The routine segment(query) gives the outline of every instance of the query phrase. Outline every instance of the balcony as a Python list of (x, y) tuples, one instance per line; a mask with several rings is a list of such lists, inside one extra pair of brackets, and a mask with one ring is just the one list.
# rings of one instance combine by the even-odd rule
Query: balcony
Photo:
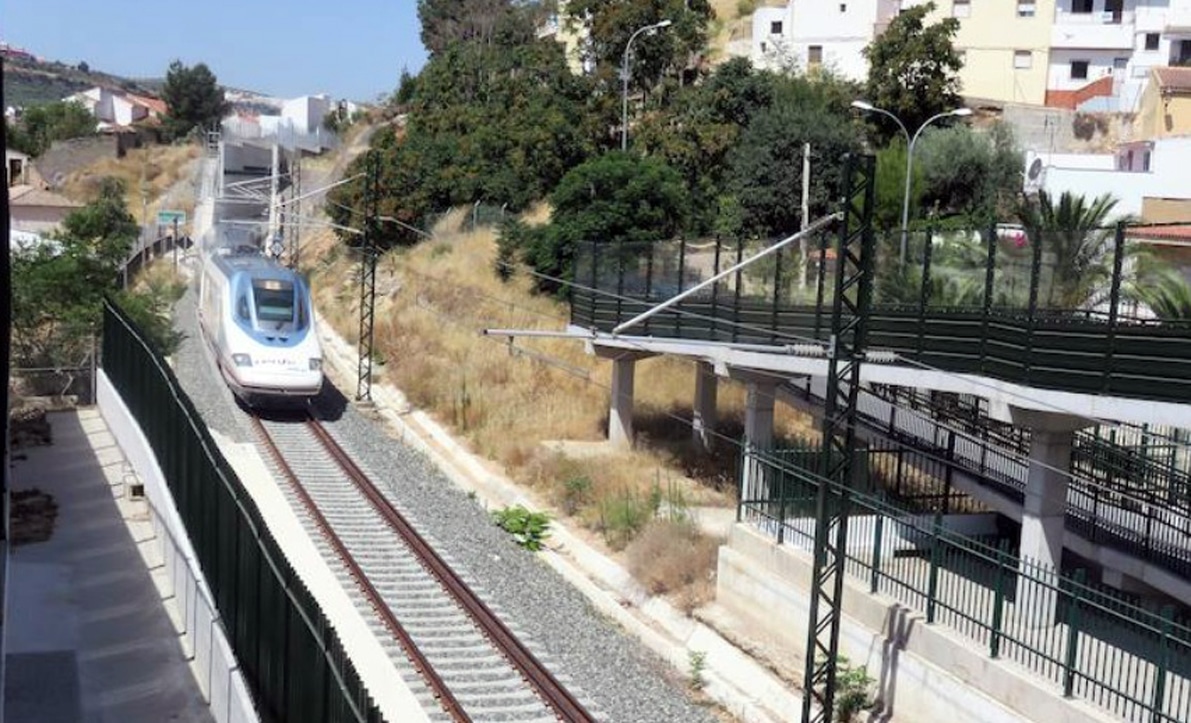
[(1133, 11), (1117, 12), (1073, 13), (1061, 11), (1056, 14), (1055, 22), (1052, 28), (1051, 48), (1089, 49), (1130, 49), (1134, 47), (1135, 15)]

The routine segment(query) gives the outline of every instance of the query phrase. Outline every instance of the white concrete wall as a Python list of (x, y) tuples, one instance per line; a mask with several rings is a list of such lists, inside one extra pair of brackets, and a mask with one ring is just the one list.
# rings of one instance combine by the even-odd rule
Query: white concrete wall
[[(809, 68), (809, 48), (816, 45), (822, 48), (821, 67), (853, 80), (864, 80), (869, 69), (861, 53), (862, 49), (872, 41), (877, 23), (891, 18), (896, 13), (896, 3), (889, 0), (843, 0), (836, 2), (813, 2), (809, 0), (796, 0), (783, 7), (759, 7), (753, 15), (751, 57), (757, 67), (780, 68), (791, 59), (803, 73)], [(778, 36), (772, 33), (772, 22), (782, 22), (782, 32)]]
[[(875, 718), (895, 722), (944, 721), (951, 723), (1002, 723), (1036, 721), (1051, 723), (1105, 723), (1112, 718), (1080, 701), (1064, 699), (1058, 689), (1032, 677), (1011, 664), (988, 658), (986, 651), (940, 626), (928, 625), (920, 615), (887, 598), (871, 595), (854, 579), (846, 579), (843, 602), (844, 614), (840, 637), (840, 652), (854, 666), (866, 666), (868, 674), (877, 680), (877, 695), (890, 709), (891, 716)], [(787, 658), (804, 659), (809, 617), (808, 583), (812, 564), (809, 554), (778, 545), (749, 526), (738, 523), (720, 552), (717, 576), (717, 603), (746, 622), (750, 639), (761, 640)]]
[[(1052, 165), (1047, 167), (1043, 188), (1053, 196), (1067, 191), (1091, 197), (1109, 193), (1119, 200), (1114, 213), (1140, 215), (1144, 197), (1191, 198), (1191, 181), (1187, 180), (1186, 169), (1191, 166), (1191, 137), (1156, 139), (1152, 153), (1149, 172), (1137, 172), (1110, 170), (1102, 168), (1080, 168)], [(1141, 154), (1135, 152), (1134, 166), (1140, 167)], [(1107, 156), (1116, 168), (1116, 154)]]
[(161, 470), (147, 439), (104, 371), (99, 370), (97, 395), (99, 409), (121, 449), (143, 482), (157, 538), (161, 544), (165, 566), (181, 611), (181, 629), (183, 648), (193, 657), (192, 668), (217, 723), (247, 723), (259, 720), (248, 689), (233, 654), (211, 593)]
[(324, 118), (331, 108), (330, 99), (324, 95), (318, 96), (304, 96), (286, 101), (282, 108), (282, 118), (291, 122), (295, 131), (302, 134), (314, 133), (322, 124)]
[[(1055, 48), (1051, 50), (1048, 74), (1048, 89), (1052, 90), (1067, 91), (1076, 90), (1104, 77), (1113, 75), (1115, 58), (1130, 56), (1128, 50), (1062, 49)], [(1075, 60), (1088, 61), (1088, 69), (1086, 78), (1071, 78), (1071, 62)]]

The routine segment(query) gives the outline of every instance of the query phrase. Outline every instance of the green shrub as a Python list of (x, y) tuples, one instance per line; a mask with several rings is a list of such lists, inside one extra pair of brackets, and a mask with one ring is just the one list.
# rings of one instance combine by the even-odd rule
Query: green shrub
[(541, 550), (543, 541), (549, 536), (549, 517), (546, 513), (538, 512), (532, 512), (521, 505), (517, 505), (492, 512), (493, 521), (501, 528), (512, 535), (520, 546), (534, 552)]

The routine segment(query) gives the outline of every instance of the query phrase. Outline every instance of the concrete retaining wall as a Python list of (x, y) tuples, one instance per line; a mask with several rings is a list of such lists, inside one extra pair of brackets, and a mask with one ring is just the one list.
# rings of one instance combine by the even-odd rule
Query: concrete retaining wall
[[(864, 666), (877, 681), (877, 697), (883, 703), (878, 721), (947, 721), (951, 723), (1006, 723), (1030, 720), (1051, 723), (1105, 723), (1115, 719), (1080, 702), (1063, 698), (1057, 689), (1004, 662), (989, 659), (985, 650), (941, 626), (927, 625), (922, 616), (883, 596), (873, 596), (854, 580), (846, 578), (839, 652), (854, 666)], [(717, 603), (744, 622), (749, 636), (770, 642), (783, 656), (803, 661), (809, 616), (808, 588), (812, 569), (811, 555), (778, 544), (746, 524), (737, 524), (730, 533), (728, 543), (720, 549), (717, 579)]]
[(98, 375), (98, 404), (100, 411), (126, 458), (136, 471), (143, 483), (157, 539), (161, 546), (165, 566), (181, 613), (178, 622), (184, 648), (192, 658), (191, 665), (217, 723), (247, 723), (259, 721), (251, 696), (238, 667), (214, 602), (154, 453), (136, 421), (102, 369)]

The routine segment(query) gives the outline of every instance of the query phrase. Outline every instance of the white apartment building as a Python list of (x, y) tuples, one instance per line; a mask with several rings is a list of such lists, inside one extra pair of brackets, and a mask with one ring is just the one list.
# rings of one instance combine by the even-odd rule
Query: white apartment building
[(795, 0), (785, 6), (757, 8), (753, 16), (751, 46), (748, 53), (755, 66), (774, 70), (795, 69), (801, 72), (823, 69), (853, 80), (865, 80), (868, 70), (862, 51), (901, 9), (902, 0)]

